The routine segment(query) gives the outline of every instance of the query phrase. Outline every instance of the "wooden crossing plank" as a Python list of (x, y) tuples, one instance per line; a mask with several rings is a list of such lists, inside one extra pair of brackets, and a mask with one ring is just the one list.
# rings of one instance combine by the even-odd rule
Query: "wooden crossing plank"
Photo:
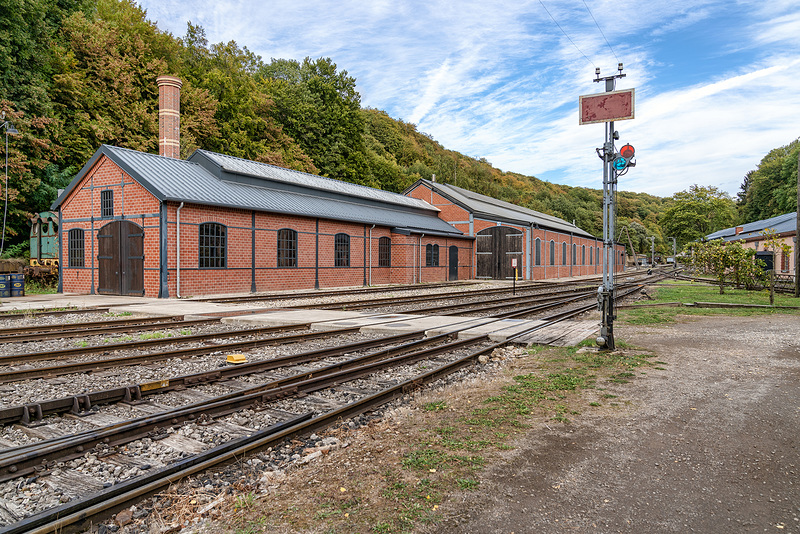
[(65, 414), (64, 417), (80, 420), (97, 427), (103, 427), (118, 423), (125, 420), (114, 415), (90, 411), (85, 415), (81, 415)]
[(169, 435), (165, 438), (159, 440), (159, 443), (166, 445), (176, 450), (185, 452), (191, 454), (197, 454), (206, 450), (209, 446), (197, 440), (174, 433)]
[(588, 320), (579, 321), (573, 320), (564, 321), (536, 331), (530, 334), (514, 340), (514, 343), (529, 346), (534, 344), (558, 346), (575, 346), (586, 338), (590, 337), (600, 328), (596, 321)]
[(61, 489), (68, 497), (84, 496), (96, 492), (103, 488), (102, 482), (86, 474), (73, 470), (66, 470), (55, 474), (51, 474), (43, 479), (54, 489)]
[(14, 428), (19, 430), (26, 435), (36, 439), (45, 440), (60, 437), (64, 435), (64, 432), (55, 428), (47, 426), (31, 427), (27, 427), (23, 425), (14, 425)]

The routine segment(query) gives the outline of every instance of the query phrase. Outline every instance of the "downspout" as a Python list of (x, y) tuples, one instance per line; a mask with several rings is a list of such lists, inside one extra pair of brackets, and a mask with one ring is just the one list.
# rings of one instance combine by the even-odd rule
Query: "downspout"
[(369, 238), (368, 242), (369, 250), (369, 277), (368, 284), (371, 288), (372, 284), (372, 231), (376, 226), (374, 223), (369, 230)]
[(550, 248), (549, 243), (547, 240), (546, 228), (544, 228), (544, 237), (543, 241), (546, 253), (546, 257), (544, 262), (544, 279), (547, 279), (547, 266), (549, 262), (550, 254)]
[[(572, 277), (573, 275), (573, 267), (577, 261), (577, 251), (572, 232), (570, 232), (570, 249), (571, 247), (570, 255), (571, 259), (569, 272), (569, 276)], [(574, 221), (573, 224), (574, 226)]]
[(422, 283), (422, 256), (421, 241), (425, 234), (423, 233), (420, 235), (419, 242), (419, 283)]
[(177, 209), (176, 220), (176, 239), (177, 251), (176, 258), (177, 262), (176, 273), (176, 294), (177, 298), (181, 298), (180, 288), (181, 276), (181, 239), (180, 216), (181, 209), (185, 206), (183, 201)]
[(412, 247), (412, 282), (411, 280), (412, 285), (416, 283), (416, 251), (414, 251), (413, 246), (413, 236), (408, 236), (412, 238), (410, 242), (410, 244)]

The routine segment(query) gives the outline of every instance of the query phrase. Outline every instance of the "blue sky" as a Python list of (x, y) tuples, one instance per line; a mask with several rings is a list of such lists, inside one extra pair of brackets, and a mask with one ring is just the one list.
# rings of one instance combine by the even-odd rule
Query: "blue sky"
[[(595, 67), (601, 68), (601, 76), (613, 74), (620, 60), (628, 76), (618, 82), (617, 89), (636, 88), (636, 119), (615, 123), (622, 143), (635, 145), (637, 166), (620, 178), (619, 189), (668, 196), (693, 184), (715, 186), (735, 196), (746, 172), (755, 168), (767, 152), (800, 137), (800, 2), (796, 0), (657, 0), (427, 0), (423, 1), (383, 0), (139, 0), (152, 22), (178, 37), (185, 34), (187, 20), (204, 28), (210, 43), (234, 40), (268, 61), (273, 58), (329, 57), (356, 79), (363, 106), (385, 110), (391, 116), (417, 125), (447, 148), (491, 162), (496, 168), (531, 175), (555, 183), (602, 189), (602, 167), (594, 149), (603, 145), (604, 125), (578, 125), (578, 96), (602, 91), (602, 84), (593, 82)], [(548, 10), (568, 36), (551, 20)]]

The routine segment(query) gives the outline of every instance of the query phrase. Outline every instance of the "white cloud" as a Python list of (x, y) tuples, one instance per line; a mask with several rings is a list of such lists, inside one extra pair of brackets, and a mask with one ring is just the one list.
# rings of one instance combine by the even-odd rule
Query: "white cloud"
[[(603, 126), (577, 126), (577, 96), (602, 90), (592, 79), (596, 64), (605, 76), (616, 71), (617, 57), (625, 63), (627, 76), (619, 87), (637, 87), (637, 119), (616, 124), (624, 139), (637, 147), (639, 165), (626, 175), (619, 188), (669, 195), (694, 183), (716, 185), (735, 195), (742, 177), (771, 149), (789, 142), (800, 134), (795, 75), (800, 62), (800, 9), (795, 0), (752, 1), (710, 0), (586, 0), (613, 49), (613, 54), (582, 2), (571, 0), (542, 0), (572, 41), (553, 23), (538, 1), (429, 0), (425, 1), (275, 0), (266, 4), (252, 0), (142, 0), (150, 16), (163, 29), (182, 36), (188, 20), (205, 27), (210, 43), (233, 40), (265, 58), (329, 57), (356, 78), (363, 105), (384, 109), (396, 118), (413, 122), (448, 148), (487, 159), (498, 167), (572, 185), (600, 187), (601, 165), (593, 149), (603, 143)], [(681, 57), (684, 32), (699, 28), (717, 37), (717, 49), (689, 50), (689, 54), (703, 54), (705, 73), (691, 57)]]

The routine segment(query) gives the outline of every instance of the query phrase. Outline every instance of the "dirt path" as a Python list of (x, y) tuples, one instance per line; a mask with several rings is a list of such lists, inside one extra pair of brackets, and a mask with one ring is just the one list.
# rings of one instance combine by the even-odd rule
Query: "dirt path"
[(655, 351), (665, 370), (648, 370), (648, 376), (620, 387), (619, 396), (626, 401), (614, 411), (577, 417), (573, 423), (532, 431), (500, 467), (487, 471), (481, 479), (481, 491), (452, 498), (444, 511), (452, 516), (433, 530), (444, 533), (655, 532), (800, 532), (800, 316), (773, 316), (769, 317), (695, 317), (675, 326), (646, 328), (617, 325), (617, 339)]

